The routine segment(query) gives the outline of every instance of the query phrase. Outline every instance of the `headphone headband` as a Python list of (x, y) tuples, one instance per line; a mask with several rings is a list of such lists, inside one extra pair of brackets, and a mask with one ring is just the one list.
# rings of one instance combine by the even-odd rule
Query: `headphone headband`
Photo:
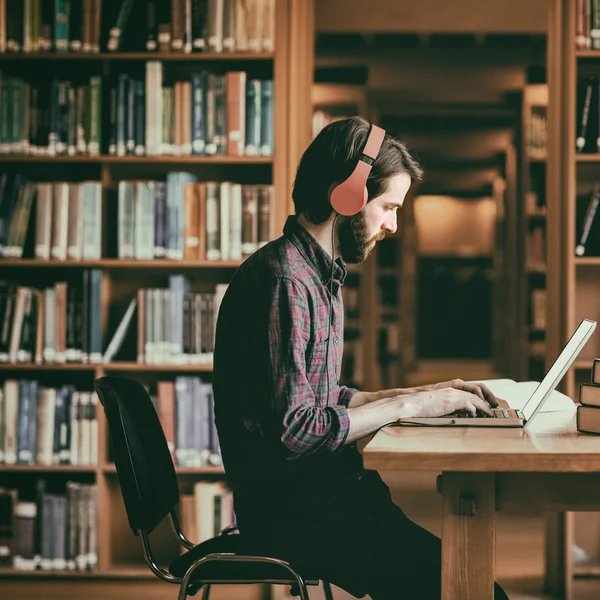
[(375, 125), (371, 125), (367, 140), (354, 170), (348, 178), (333, 189), (330, 195), (330, 200), (333, 210), (343, 216), (351, 216), (361, 211), (367, 203), (368, 196), (366, 184), (373, 163), (377, 157), (385, 136), (385, 130)]

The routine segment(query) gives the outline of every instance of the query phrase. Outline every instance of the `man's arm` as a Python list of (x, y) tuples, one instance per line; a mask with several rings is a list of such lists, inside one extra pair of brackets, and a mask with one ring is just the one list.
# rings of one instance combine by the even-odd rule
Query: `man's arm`
[(383, 390), (376, 392), (367, 392), (357, 391), (351, 397), (347, 404), (348, 408), (354, 408), (384, 399), (405, 395), (409, 395), (432, 390), (447, 388), (452, 388), (469, 392), (475, 394), (493, 406), (496, 406), (496, 400), (494, 395), (486, 385), (481, 383), (470, 383), (466, 382), (461, 379), (454, 379), (454, 380), (409, 388), (398, 388)]
[(305, 358), (311, 330), (311, 313), (306, 292), (302, 285), (286, 277), (277, 277), (270, 282), (263, 317), (268, 321), (264, 337), (261, 341), (268, 359), (256, 374), (257, 380), (263, 383), (267, 402), (262, 407), (261, 428), (274, 447), (283, 452), (290, 458), (297, 458), (317, 452), (334, 452), (344, 444), (350, 426), (347, 407), (342, 404), (326, 406), (322, 398), (317, 399), (308, 379)]

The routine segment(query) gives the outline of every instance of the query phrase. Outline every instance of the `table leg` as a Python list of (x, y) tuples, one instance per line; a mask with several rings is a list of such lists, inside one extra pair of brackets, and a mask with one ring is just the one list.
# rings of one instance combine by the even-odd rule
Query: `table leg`
[(452, 472), (443, 474), (442, 481), (443, 509), (442, 534), (442, 600), (493, 600), (495, 557), (495, 473), (465, 473)]
[(573, 519), (574, 513), (560, 512), (546, 513), (546, 566), (544, 591), (554, 597), (572, 600), (572, 562), (571, 553), (573, 545)]

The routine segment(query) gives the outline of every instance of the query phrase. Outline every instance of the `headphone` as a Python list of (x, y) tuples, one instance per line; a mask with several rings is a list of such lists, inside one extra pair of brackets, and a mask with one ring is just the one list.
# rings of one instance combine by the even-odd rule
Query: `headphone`
[(366, 185), (373, 163), (377, 157), (385, 136), (385, 130), (375, 125), (371, 125), (365, 146), (351, 175), (341, 183), (333, 186), (330, 190), (329, 195), (331, 205), (336, 214), (332, 228), (332, 260), (329, 295), (328, 332), (326, 354), (327, 399), (329, 399), (329, 369), (328, 365), (329, 343), (331, 336), (333, 289), (333, 279), (335, 260), (335, 226), (338, 215), (347, 216), (352, 216), (359, 213), (366, 205), (368, 198)]
[(373, 163), (377, 157), (385, 136), (385, 130), (372, 124), (365, 146), (351, 175), (344, 181), (333, 188), (330, 193), (330, 203), (335, 212), (343, 216), (351, 216), (360, 212), (366, 205), (368, 198), (366, 185)]

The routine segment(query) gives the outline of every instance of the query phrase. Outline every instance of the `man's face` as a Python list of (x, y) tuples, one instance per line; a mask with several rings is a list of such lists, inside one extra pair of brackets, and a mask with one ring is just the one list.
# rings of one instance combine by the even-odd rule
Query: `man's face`
[(392, 177), (389, 181), (388, 190), (380, 196), (367, 203), (365, 207), (360, 213), (346, 218), (341, 221), (338, 230), (338, 237), (340, 252), (344, 261), (351, 264), (357, 264), (363, 262), (374, 248), (377, 242), (383, 239), (387, 233), (394, 233), (397, 228), (396, 210), (402, 206), (406, 195), (411, 185), (411, 178), (406, 172)]

